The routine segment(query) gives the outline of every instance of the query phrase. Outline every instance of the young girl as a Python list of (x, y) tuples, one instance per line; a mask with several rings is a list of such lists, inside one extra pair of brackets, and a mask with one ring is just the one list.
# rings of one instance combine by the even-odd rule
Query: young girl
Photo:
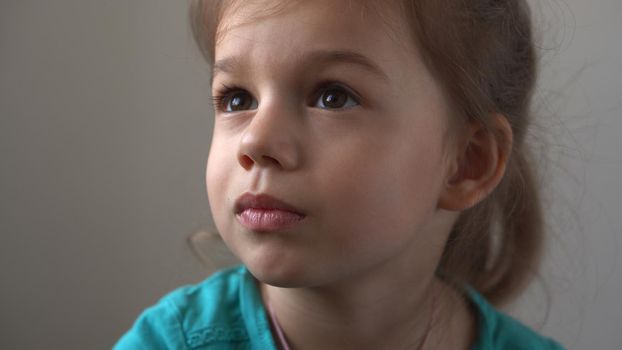
[(311, 0), (197, 0), (192, 4), (193, 32), (213, 71), (212, 84), (215, 103), (214, 131), (206, 177), (208, 196), (216, 226), (224, 241), (244, 265), (219, 272), (200, 284), (179, 288), (143, 313), (115, 349), (561, 349), (560, 345), (495, 309), (516, 297), (537, 268), (542, 236), (541, 210), (525, 144), (531, 94), (535, 79), (535, 61), (529, 12), (524, 0)]

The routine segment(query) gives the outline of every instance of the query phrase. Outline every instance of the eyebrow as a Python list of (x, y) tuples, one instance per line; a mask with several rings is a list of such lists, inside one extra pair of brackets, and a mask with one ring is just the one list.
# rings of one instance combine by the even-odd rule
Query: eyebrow
[[(379, 65), (367, 57), (357, 52), (346, 50), (321, 50), (312, 52), (303, 56), (298, 62), (302, 64), (307, 63), (314, 65), (326, 65), (332, 63), (344, 63), (356, 65), (386, 81), (389, 80), (388, 75), (381, 69)], [(215, 76), (220, 73), (230, 73), (243, 66), (245, 62), (236, 57), (232, 56), (217, 60), (212, 67), (212, 73), (210, 81), (211, 86)]]

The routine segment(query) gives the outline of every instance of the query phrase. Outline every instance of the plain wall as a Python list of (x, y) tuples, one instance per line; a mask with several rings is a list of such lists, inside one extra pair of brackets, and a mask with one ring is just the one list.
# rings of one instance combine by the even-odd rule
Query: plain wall
[[(108, 349), (146, 307), (177, 286), (202, 280), (208, 273), (187, 248), (185, 238), (210, 221), (204, 181), (204, 170), (211, 134), (209, 71), (194, 46), (187, 25), (187, 1), (153, 0), (112, 1), (74, 0), (37, 1), (29, 0), (0, 0), (0, 349)], [(542, 53), (541, 78), (535, 102), (537, 120), (534, 135), (549, 152), (539, 154), (543, 173), (549, 181), (545, 198), (551, 233), (543, 274), (550, 298), (548, 318), (543, 283), (536, 283), (510, 311), (545, 334), (555, 337), (571, 349), (618, 349), (622, 341), (622, 301), (622, 266), (619, 255), (622, 220), (622, 138), (621, 106), (622, 102), (622, 4), (619, 0), (533, 1), (534, 19), (541, 34), (538, 44)]]

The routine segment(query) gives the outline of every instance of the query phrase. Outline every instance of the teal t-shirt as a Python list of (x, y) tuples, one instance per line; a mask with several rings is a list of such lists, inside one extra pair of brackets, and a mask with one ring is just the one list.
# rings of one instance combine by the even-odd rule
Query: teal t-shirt
[[(271, 334), (268, 318), (253, 276), (243, 265), (218, 272), (200, 283), (179, 288), (164, 297), (156, 304), (148, 308), (141, 314), (132, 327), (114, 346), (114, 350), (141, 349), (161, 349), (260, 350), (276, 350), (275, 342)], [(477, 339), (471, 350), (558, 350), (563, 348), (553, 340), (539, 335), (513, 318), (494, 309), (479, 293), (471, 289), (467, 292), (478, 315), (478, 334)]]

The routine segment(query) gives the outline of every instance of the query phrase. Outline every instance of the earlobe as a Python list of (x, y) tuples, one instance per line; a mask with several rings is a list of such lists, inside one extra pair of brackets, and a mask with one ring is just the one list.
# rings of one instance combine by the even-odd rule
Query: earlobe
[(496, 113), (489, 128), (476, 121), (470, 121), (467, 128), (465, 141), (456, 154), (446, 177), (445, 186), (439, 199), (439, 208), (454, 211), (460, 211), (468, 209), (476, 205), (489, 195), (496, 187), (503, 177), (512, 146), (512, 130), (505, 116)]

